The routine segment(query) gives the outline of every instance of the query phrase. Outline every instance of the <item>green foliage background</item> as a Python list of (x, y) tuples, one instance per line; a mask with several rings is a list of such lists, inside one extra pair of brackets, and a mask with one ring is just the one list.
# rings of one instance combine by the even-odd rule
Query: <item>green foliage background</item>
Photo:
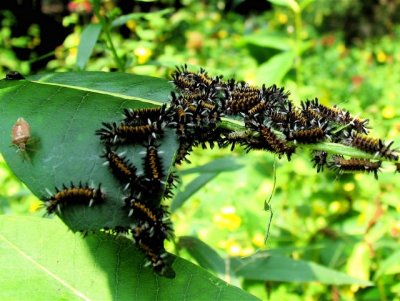
[[(185, 63), (208, 70), (212, 75), (223, 74), (225, 78), (234, 77), (254, 84), (271, 83), (286, 86), (296, 103), (307, 98), (318, 97), (323, 104), (342, 106), (354, 114), (370, 119), (372, 135), (395, 141), (395, 145), (399, 146), (400, 118), (399, 104), (400, 66), (400, 25), (392, 22), (388, 13), (386, 25), (380, 32), (349, 41), (345, 26), (328, 26), (327, 22), (335, 18), (339, 20), (350, 10), (350, 1), (339, 1), (338, 5), (321, 5), (322, 1), (271, 0), (273, 9), (262, 13), (237, 14), (234, 10), (226, 10), (222, 1), (201, 2), (187, 0), (179, 10), (168, 7), (168, 1), (163, 2), (164, 9), (144, 14), (139, 12), (124, 16), (116, 3), (109, 1), (97, 6), (95, 0), (92, 4), (96, 17), (75, 10), (63, 19), (64, 24), (72, 26), (73, 31), (55, 51), (55, 56), (42, 71), (100, 70), (105, 71), (119, 70), (127, 72), (168, 78), (174, 67)], [(269, 250), (298, 259), (313, 261), (358, 278), (375, 282), (373, 287), (323, 285), (318, 283), (274, 282), (265, 283), (255, 280), (232, 279), (226, 271), (218, 275), (223, 279), (241, 287), (262, 299), (285, 300), (400, 300), (400, 213), (398, 176), (389, 168), (384, 168), (376, 182), (371, 175), (344, 175), (339, 177), (328, 171), (318, 175), (309, 161), (308, 154), (297, 153), (289, 163), (284, 159), (276, 161), (269, 153), (246, 153), (242, 150), (208, 150), (196, 149), (190, 158), (192, 165), (182, 165), (181, 170), (205, 164), (215, 159), (231, 156), (237, 158), (244, 168), (227, 173), (221, 173), (196, 193), (172, 215), (177, 236), (193, 235), (215, 248), (222, 257), (251, 255), (260, 250)], [(4, 162), (0, 161), (0, 214), (43, 216), (44, 210), (39, 208), (41, 203), (9, 172)], [(7, 29), (14, 22), (12, 14), (3, 12), (4, 17), (1, 38), (4, 42), (0, 49), (2, 61), (1, 76), (9, 69), (16, 69), (27, 75), (30, 73), (30, 62), (18, 60), (13, 54), (11, 45), (28, 48), (36, 42), (39, 29), (33, 24), (29, 37), (12, 37)], [(274, 213), (267, 243), (263, 244), (270, 212), (264, 210), (264, 202), (272, 194), (270, 205)], [(196, 175), (190, 174), (184, 176), (177, 193), (184, 190)], [(194, 260), (184, 248), (179, 255)], [(121, 28), (129, 32), (129, 38), (123, 38), (120, 32)], [(273, 193), (275, 172), (277, 185)], [(31, 61), (38, 59), (33, 51)], [(104, 24), (100, 34), (98, 23)], [(354, 11), (362, 15), (362, 9)], [(361, 23), (353, 26), (363, 28)]]

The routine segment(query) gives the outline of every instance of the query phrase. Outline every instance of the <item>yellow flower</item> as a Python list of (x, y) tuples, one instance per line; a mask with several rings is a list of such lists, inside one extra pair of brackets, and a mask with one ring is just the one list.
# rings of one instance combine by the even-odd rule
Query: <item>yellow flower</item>
[(344, 191), (349, 192), (353, 191), (355, 188), (355, 184), (353, 182), (349, 182), (343, 185), (343, 187)]
[(143, 64), (147, 62), (152, 55), (152, 50), (148, 48), (144, 47), (138, 47), (134, 50), (134, 54), (137, 58), (139, 64)]
[(317, 215), (325, 215), (327, 213), (326, 206), (324, 202), (320, 200), (315, 200), (317, 201), (313, 201), (311, 206), (312, 208), (313, 213)]
[(329, 210), (331, 213), (335, 213), (342, 214), (347, 212), (349, 208), (348, 204), (344, 201), (334, 200), (336, 201), (331, 202), (329, 206)]
[(235, 212), (235, 208), (230, 206), (229, 207), (225, 207), (221, 209), (221, 213), (216, 214), (213, 219), (215, 224), (220, 228), (223, 229), (227, 229), (230, 231), (234, 231), (240, 227), (241, 223), (241, 218)]
[(228, 249), (227, 251), (230, 256), (240, 256), (242, 251), (242, 249), (240, 245), (236, 243), (235, 244), (231, 244)]
[(387, 61), (387, 56), (383, 51), (379, 51), (376, 56), (376, 58), (379, 63), (383, 63)]
[(217, 33), (218, 38), (223, 39), (224, 39), (228, 36), (228, 32), (225, 30), (219, 30)]
[(136, 22), (133, 20), (129, 20), (126, 22), (126, 26), (130, 29), (129, 30), (133, 32), (134, 31), (135, 31), (137, 23), (136, 25)]
[(255, 246), (260, 248), (260, 247), (264, 246), (264, 241), (265, 237), (261, 233), (257, 233), (253, 236), (252, 241), (252, 242)]
[(329, 207), (329, 211), (335, 213), (339, 212), (341, 207), (341, 202), (337, 201), (334, 201), (330, 203)]
[(337, 47), (337, 49), (339, 53), (340, 54), (344, 54), (346, 51), (346, 46), (344, 44), (340, 43)]
[(395, 107), (391, 105), (388, 105), (384, 107), (382, 111), (382, 114), (385, 119), (390, 119), (394, 118), (396, 114)]
[(286, 14), (280, 13), (279, 13), (277, 17), (279, 23), (282, 24), (286, 24), (288, 22), (288, 18)]
[(234, 239), (228, 239), (230, 240), (222, 241), (219, 243), (219, 247), (223, 248), (227, 253), (228, 255), (233, 256), (242, 256), (243, 251), (241, 245)]

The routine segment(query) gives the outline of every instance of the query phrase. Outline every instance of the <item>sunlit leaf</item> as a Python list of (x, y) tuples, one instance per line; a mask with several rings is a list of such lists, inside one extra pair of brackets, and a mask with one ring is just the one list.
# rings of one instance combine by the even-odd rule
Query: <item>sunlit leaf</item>
[(202, 269), (183, 259), (177, 258), (173, 266), (176, 272), (176, 278), (172, 280), (155, 275), (149, 267), (144, 267), (144, 257), (134, 246), (130, 240), (122, 236), (118, 237), (102, 232), (91, 234), (84, 238), (67, 230), (65, 226), (56, 219), (48, 219), (25, 217), (0, 216), (0, 276), (1, 281), (0, 300), (72, 300), (185, 300), (258, 300), (236, 287), (231, 286)]
[(387, 275), (400, 274), (400, 251), (397, 251), (382, 261), (378, 270), (375, 277), (377, 279), (382, 276)]
[(361, 279), (354, 278), (348, 275), (320, 265), (315, 263), (299, 260), (294, 260), (287, 257), (276, 255), (271, 255), (267, 252), (262, 252), (246, 258), (242, 259), (237, 267), (234, 268), (236, 275), (255, 280), (272, 281), (299, 282), (313, 282), (313, 281), (326, 284), (343, 285), (355, 284), (365, 286), (373, 285), (371, 282)]
[(300, 11), (300, 8), (298, 4), (295, 0), (267, 0), (270, 2), (276, 5), (287, 7), (289, 8), (293, 11), (297, 13)]
[(279, 84), (287, 73), (288, 73), (293, 66), (294, 62), (294, 53), (291, 51), (288, 51), (281, 53), (274, 56), (266, 62), (259, 66), (256, 74), (258, 83), (265, 83), (266, 85)]

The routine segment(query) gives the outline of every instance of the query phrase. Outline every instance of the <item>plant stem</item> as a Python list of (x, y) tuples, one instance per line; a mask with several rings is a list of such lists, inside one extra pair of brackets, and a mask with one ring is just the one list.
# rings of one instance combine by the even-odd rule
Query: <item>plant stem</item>
[(100, 1), (98, 0), (94, 0), (96, 1), (93, 1), (94, 12), (96, 16), (99, 20), (102, 26), (103, 33), (105, 34), (106, 41), (108, 47), (112, 53), (115, 62), (119, 70), (119, 71), (123, 72), (125, 71), (125, 67), (122, 61), (119, 57), (113, 43), (111, 36), (109, 23), (106, 19), (100, 12)]
[(294, 11), (294, 15), (295, 19), (294, 18), (295, 34), (295, 62), (296, 78), (296, 82), (298, 86), (298, 87), (302, 86), (303, 81), (302, 76), (301, 66), (302, 56), (302, 46), (303, 48), (302, 41), (302, 13), (300, 8), (298, 11)]
[[(355, 158), (372, 159), (372, 160), (376, 159), (373, 154), (370, 154), (350, 146), (345, 145), (336, 143), (326, 142), (320, 142), (322, 143), (306, 144), (297, 144), (298, 147), (307, 150), (311, 151), (315, 150), (320, 151), (325, 151), (332, 154), (347, 156)], [(226, 118), (222, 118), (220, 127), (226, 129), (234, 131), (242, 131), (247, 130), (242, 121), (238, 120), (234, 120)], [(389, 161), (382, 158), (378, 158), (382, 161)], [(277, 135), (282, 136), (282, 133), (276, 132)]]

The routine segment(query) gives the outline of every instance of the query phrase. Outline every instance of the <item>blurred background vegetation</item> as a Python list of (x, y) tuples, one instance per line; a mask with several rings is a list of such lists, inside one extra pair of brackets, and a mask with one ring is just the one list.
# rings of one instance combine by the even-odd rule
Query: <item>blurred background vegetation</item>
[[(318, 97), (323, 104), (340, 106), (370, 121), (373, 136), (394, 140), (399, 147), (400, 117), (400, 0), (270, 0), (197, 1), (193, 0), (131, 1), (44, 0), (40, 1), (3, 1), (0, 5), (0, 78), (9, 70), (17, 70), (26, 75), (46, 72), (80, 70), (120, 71), (168, 78), (175, 65), (188, 64), (194, 71), (203, 66), (212, 75), (224, 74), (224, 78), (234, 77), (256, 85), (273, 83), (286, 87), (297, 104), (304, 99)], [(377, 181), (370, 175), (363, 174), (338, 176), (328, 171), (318, 174), (310, 162), (308, 154), (298, 152), (289, 163), (284, 159), (275, 162), (272, 154), (262, 152), (246, 153), (237, 147), (233, 153), (228, 150), (208, 150), (196, 149), (190, 157), (193, 166), (202, 165), (215, 159), (230, 156), (236, 157), (245, 166), (237, 171), (220, 174), (195, 194), (173, 214), (176, 235), (195, 235), (217, 250), (221, 256), (246, 256), (263, 249), (272, 249), (297, 259), (310, 260), (359, 278), (373, 281), (375, 286), (366, 288), (355, 286), (329, 286), (316, 283), (266, 283), (247, 281), (235, 284), (263, 299), (282, 300), (400, 300), (400, 188), (392, 171), (384, 168)], [(0, 156), (0, 214), (44, 215), (41, 203), (13, 175)], [(80, 63), (77, 59), (81, 36), (97, 35), (98, 39), (89, 61)], [(264, 202), (273, 192), (275, 171), (276, 186), (270, 205), (274, 213), (268, 241), (264, 243), (270, 212), (264, 210)], [(102, 32), (88, 31), (87, 24), (103, 24)], [(184, 176), (179, 190), (183, 190), (194, 176)], [(183, 252), (182, 256), (191, 257)]]

